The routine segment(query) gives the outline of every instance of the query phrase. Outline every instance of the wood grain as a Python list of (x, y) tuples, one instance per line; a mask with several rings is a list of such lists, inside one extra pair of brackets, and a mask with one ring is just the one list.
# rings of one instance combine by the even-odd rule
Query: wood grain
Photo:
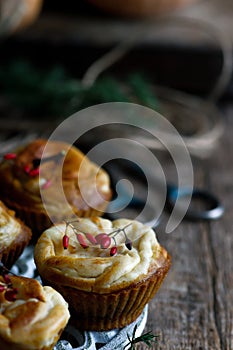
[[(226, 128), (225, 133), (217, 150), (211, 158), (202, 162), (194, 162), (194, 170), (199, 186), (205, 186), (215, 193), (222, 200), (225, 207), (224, 217), (219, 221), (208, 223), (188, 223), (183, 221), (176, 231), (169, 235), (164, 234), (160, 228), (158, 235), (159, 240), (171, 254), (173, 262), (172, 267), (168, 276), (157, 295), (149, 305), (149, 313), (146, 331), (152, 330), (154, 334), (160, 334), (158, 342), (152, 349), (181, 350), (193, 349), (214, 350), (222, 349), (227, 350), (233, 349), (233, 259), (232, 255), (233, 249), (232, 218), (233, 202), (232, 170), (233, 148), (232, 129), (233, 131), (232, 108), (225, 110), (226, 120)], [(137, 349), (147, 349), (146, 345), (140, 345)]]

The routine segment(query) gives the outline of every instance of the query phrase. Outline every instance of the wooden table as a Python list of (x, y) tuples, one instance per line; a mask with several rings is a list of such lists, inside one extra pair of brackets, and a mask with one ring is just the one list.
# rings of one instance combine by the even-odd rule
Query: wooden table
[[(233, 276), (232, 270), (233, 266), (233, 253), (232, 217), (233, 203), (232, 176), (233, 140), (232, 136), (233, 128), (233, 107), (227, 109), (225, 113), (226, 125), (224, 136), (216, 152), (207, 160), (194, 162), (194, 171), (198, 179), (197, 184), (208, 188), (220, 197), (225, 207), (224, 217), (219, 221), (208, 223), (192, 223), (182, 222), (175, 232), (169, 235), (158, 231), (158, 238), (170, 253), (172, 257), (172, 267), (165, 281), (157, 295), (149, 305), (149, 316), (146, 330), (152, 330), (154, 334), (160, 334), (158, 344), (152, 349), (181, 350), (197, 349), (210, 350), (228, 350), (233, 349)], [(146, 346), (142, 346), (138, 349), (146, 349)]]

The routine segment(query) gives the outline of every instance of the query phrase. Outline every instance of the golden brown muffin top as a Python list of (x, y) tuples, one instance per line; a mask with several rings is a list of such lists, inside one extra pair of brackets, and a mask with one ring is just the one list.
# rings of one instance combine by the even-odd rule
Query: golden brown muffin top
[(0, 344), (2, 339), (5, 342), (16, 344), (15, 346), (22, 346), (22, 349), (39, 349), (50, 344), (57, 335), (60, 330), (64, 328), (68, 321), (69, 317), (68, 305), (60, 294), (50, 287), (43, 287), (37, 280), (18, 276), (12, 276), (6, 275), (0, 277)]
[[(46, 199), (46, 206), (50, 213), (55, 216), (59, 213), (66, 215), (66, 210), (70, 210), (64, 203), (64, 196), (71, 208), (76, 212), (76, 210), (87, 210), (91, 206), (96, 207), (103, 201), (108, 201), (111, 196), (110, 183), (108, 174), (102, 169), (92, 162), (79, 150), (75, 147), (60, 141), (48, 141), (44, 139), (38, 139), (16, 150), (14, 159), (4, 159), (0, 165), (0, 179), (3, 186), (2, 190), (4, 195), (11, 196), (15, 202), (25, 207), (32, 207), (39, 210), (44, 210), (44, 204), (41, 198), (41, 193)], [(98, 189), (100, 196), (95, 196), (96, 187)], [(62, 191), (59, 190), (61, 184), (62, 186)], [(80, 186), (84, 192), (81, 193)]]
[(22, 231), (23, 229), (28, 235), (30, 240), (31, 234), (31, 233), (30, 229), (23, 224), (20, 220), (15, 217), (15, 212), (7, 208), (1, 200), (0, 203), (0, 257), (2, 251), (11, 244)]
[[(60, 224), (47, 229), (41, 236), (38, 241), (35, 248), (35, 261), (40, 274), (46, 279), (60, 284), (87, 291), (102, 293), (107, 293), (125, 288), (134, 283), (142, 280), (154, 272), (166, 262), (167, 254), (165, 250), (160, 246), (156, 238), (155, 232), (149, 227), (139, 222), (126, 219), (120, 219), (112, 221), (98, 217), (80, 218), (77, 224), (72, 223), (72, 225)], [(99, 239), (101, 234), (105, 234), (103, 240)]]

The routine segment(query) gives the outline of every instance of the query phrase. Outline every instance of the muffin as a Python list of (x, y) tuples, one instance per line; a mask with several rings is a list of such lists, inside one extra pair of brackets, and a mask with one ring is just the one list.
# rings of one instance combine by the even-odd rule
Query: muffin
[(158, 290), (170, 267), (170, 257), (166, 250), (158, 243), (155, 233), (152, 229), (135, 220), (121, 219), (112, 221), (98, 217), (81, 218), (75, 223), (61, 223), (53, 226), (42, 233), (35, 247), (34, 254), (36, 266), (43, 281), (61, 293), (69, 304), (72, 317), (72, 323), (79, 329), (100, 331), (123, 327), (134, 321), (141, 313), (146, 305)]
[(198, 0), (110, 0), (106, 1), (98, 0), (87, 0), (88, 2), (107, 13), (116, 15), (120, 16), (141, 18), (146, 17), (154, 17), (170, 13), (178, 9), (193, 3)]
[(15, 262), (21, 254), (26, 246), (27, 246), (30, 240), (32, 235), (31, 231), (22, 221), (15, 217), (15, 212), (6, 207), (4, 203), (0, 200), (0, 261), (9, 269)]
[(17, 276), (6, 275), (0, 276), (0, 338), (1, 350), (44, 350), (53, 349), (68, 321), (70, 316), (67, 304), (60, 294), (48, 286), (42, 287), (37, 280), (29, 278)]
[(102, 215), (111, 197), (110, 181), (107, 173), (92, 162), (79, 150), (75, 147), (63, 142), (57, 141), (49, 141), (42, 139), (37, 139), (11, 153), (6, 155), (0, 165), (0, 198), (11, 208), (16, 211), (17, 215), (29, 226), (35, 231), (40, 233), (57, 221), (79, 217), (87, 217), (95, 215)]
[(23, 29), (31, 25), (38, 17), (43, 5), (43, 0), (2, 0), (0, 3), (0, 26), (2, 33), (0, 34), (11, 34)]

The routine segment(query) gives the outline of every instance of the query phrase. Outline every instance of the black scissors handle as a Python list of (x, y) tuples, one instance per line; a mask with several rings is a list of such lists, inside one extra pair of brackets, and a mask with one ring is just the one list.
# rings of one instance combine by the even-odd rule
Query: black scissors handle
[[(177, 198), (184, 198), (191, 195), (191, 202), (186, 212), (185, 211), (184, 219), (196, 221), (201, 220), (216, 220), (222, 217), (224, 213), (224, 208), (216, 196), (206, 190), (194, 188), (181, 187), (181, 188), (171, 183), (167, 183), (166, 208), (171, 212), (176, 205)], [(128, 191), (125, 187), (121, 185), (121, 198), (119, 198), (116, 204), (115, 209), (123, 204), (127, 203), (127, 208), (139, 211), (143, 209), (146, 204), (145, 200), (141, 199), (134, 195), (133, 198), (129, 197)], [(131, 165), (125, 168), (127, 172), (132, 171), (137, 174), (137, 179), (140, 179), (144, 184), (145, 179), (138, 167), (136, 167)], [(151, 217), (156, 218), (158, 213), (152, 212), (155, 210), (153, 206), (149, 212), (149, 222), (151, 219)], [(160, 224), (160, 218), (157, 218), (156, 225)], [(179, 210), (179, 202), (177, 203), (177, 210)], [(193, 203), (195, 204), (199, 203), (199, 207)], [(109, 170), (110, 174), (113, 172)], [(180, 207), (181, 210), (183, 211), (182, 207)], [(110, 215), (114, 217), (114, 214)]]
[[(216, 220), (222, 217), (224, 213), (224, 208), (218, 199), (211, 193), (205, 190), (198, 189), (194, 188), (193, 190), (185, 188), (178, 189), (178, 187), (173, 185), (167, 185), (167, 204), (170, 210), (174, 208), (177, 198), (181, 198), (187, 196), (191, 194), (191, 202), (189, 207), (185, 215), (185, 219), (194, 220)], [(192, 209), (192, 204), (194, 201), (198, 201), (204, 209)]]

